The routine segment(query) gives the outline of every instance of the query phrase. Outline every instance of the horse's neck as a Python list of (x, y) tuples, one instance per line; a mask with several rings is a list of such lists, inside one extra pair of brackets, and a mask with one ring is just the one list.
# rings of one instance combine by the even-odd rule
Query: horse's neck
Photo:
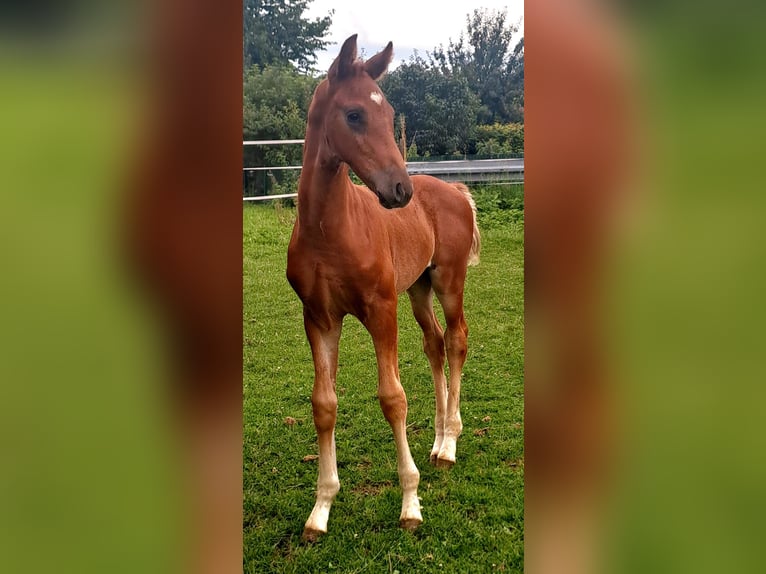
[(325, 236), (328, 229), (337, 229), (347, 224), (350, 205), (353, 200), (353, 186), (348, 175), (348, 168), (347, 164), (332, 165), (326, 158), (322, 157), (320, 148), (307, 138), (303, 166), (298, 192), (298, 215), (302, 233), (317, 232)]

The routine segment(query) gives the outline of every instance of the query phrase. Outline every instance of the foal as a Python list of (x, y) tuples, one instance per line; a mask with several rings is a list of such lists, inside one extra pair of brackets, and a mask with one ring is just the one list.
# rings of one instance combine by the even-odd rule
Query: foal
[[(406, 435), (407, 398), (398, 377), (397, 295), (407, 289), (414, 314), (424, 334), (424, 348), (433, 373), (436, 395), (436, 438), (429, 458), (438, 466), (451, 466), (455, 461), (456, 440), (462, 429), (459, 407), (460, 377), (467, 350), (467, 329), (463, 312), (463, 292), (467, 265), (478, 262), (480, 240), (473, 201), (466, 186), (449, 184), (428, 176), (409, 177), (393, 136), (393, 110), (375, 83), (386, 71), (393, 54), (392, 44), (365, 62), (356, 60), (356, 34), (345, 41), (325, 80), (317, 87), (309, 110), (298, 196), (298, 213), (288, 251), (287, 278), (303, 303), (305, 329), (311, 348), (315, 369), (312, 406), (319, 447), (319, 471), (316, 504), (305, 525), (304, 538), (313, 540), (326, 531), (330, 508), (340, 486), (337, 471), (334, 434), (337, 405), (335, 387), (342, 320), (348, 313), (358, 318), (372, 336), (378, 365), (378, 400), (393, 431), (403, 497), (400, 526), (413, 530), (423, 521), (417, 494), (419, 474), (410, 453)], [(433, 293), (442, 304), (447, 327), (444, 333), (433, 311)], [(354, 185), (348, 175), (349, 165), (368, 187)], [(449, 392), (444, 371), (445, 355), (450, 367)]]

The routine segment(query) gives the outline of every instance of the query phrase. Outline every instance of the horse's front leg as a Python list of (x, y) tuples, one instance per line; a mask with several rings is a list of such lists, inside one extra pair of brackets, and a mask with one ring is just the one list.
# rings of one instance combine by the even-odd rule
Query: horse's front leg
[(325, 316), (321, 321), (315, 320), (308, 311), (304, 309), (304, 325), (311, 348), (315, 371), (315, 377), (312, 398), (313, 418), (318, 437), (319, 455), (319, 470), (315, 505), (305, 525), (303, 535), (304, 539), (314, 542), (320, 534), (327, 532), (327, 525), (331, 506), (340, 486), (337, 470), (334, 430), (336, 421), (337, 399), (335, 386), (338, 360), (338, 345), (341, 332), (342, 319), (331, 319)]
[(417, 491), (420, 476), (410, 452), (406, 434), (406, 419), (408, 407), (405, 392), (400, 382), (398, 367), (398, 334), (396, 308), (397, 300), (395, 292), (390, 300), (377, 304), (364, 322), (373, 339), (378, 367), (378, 397), (381, 408), (392, 429), (397, 451), (398, 472), (403, 495), (400, 525), (403, 529), (414, 530), (423, 521)]

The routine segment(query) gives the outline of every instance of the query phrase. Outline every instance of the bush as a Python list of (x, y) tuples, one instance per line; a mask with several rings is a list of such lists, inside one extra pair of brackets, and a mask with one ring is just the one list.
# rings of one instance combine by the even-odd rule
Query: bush
[(477, 186), (472, 189), (472, 193), (477, 209), (477, 217), (480, 228), (492, 228), (501, 227), (512, 223), (523, 222), (524, 218), (524, 189), (523, 185), (499, 185)]
[(478, 154), (498, 155), (501, 154), (524, 154), (524, 124), (514, 123), (508, 123), (504, 124), (496, 123), (489, 125), (480, 125), (476, 127), (475, 135), (476, 139), (475, 147)]

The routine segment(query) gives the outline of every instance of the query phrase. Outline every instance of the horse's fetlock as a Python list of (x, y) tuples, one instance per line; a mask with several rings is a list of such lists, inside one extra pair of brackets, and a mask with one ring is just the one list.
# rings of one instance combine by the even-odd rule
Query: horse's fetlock
[(332, 499), (336, 496), (340, 489), (340, 481), (336, 478), (329, 479), (318, 481), (317, 486), (317, 492), (320, 496)]

